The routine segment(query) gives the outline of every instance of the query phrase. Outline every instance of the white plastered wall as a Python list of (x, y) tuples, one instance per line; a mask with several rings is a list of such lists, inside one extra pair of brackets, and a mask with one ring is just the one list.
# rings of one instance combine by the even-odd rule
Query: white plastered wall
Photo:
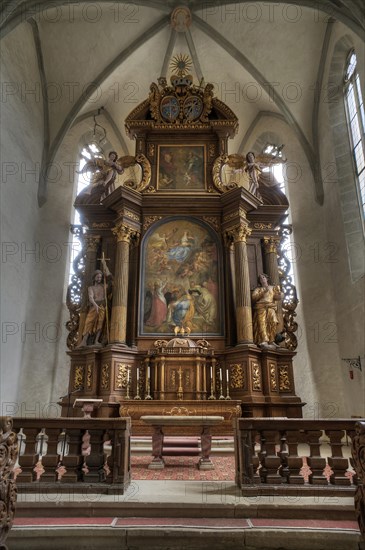
[(28, 340), (25, 330), (34, 328), (33, 320), (28, 318), (29, 326), (25, 324), (29, 302), (34, 292), (34, 278), (37, 268), (35, 256), (26, 252), (34, 249), (39, 215), (37, 200), (37, 178), (39, 174), (43, 145), (43, 112), (40, 81), (31, 26), (24, 22), (2, 41), (1, 46), (2, 63), (1, 68), (2, 101), (1, 106), (1, 167), (2, 171), (1, 192), (1, 234), (2, 248), (1, 271), (1, 324), (2, 332), (1, 355), (1, 392), (2, 414), (12, 413), (20, 409), (20, 389), (24, 384), (23, 360)]
[[(330, 105), (327, 94), (330, 65), (335, 47), (339, 40), (346, 36), (350, 36), (358, 58), (358, 69), (363, 89), (363, 97), (365, 97), (365, 45), (359, 39), (340, 23), (336, 23), (333, 29), (324, 76), (324, 87), (322, 93), (319, 114), (319, 137), (322, 173), (324, 181), (324, 212), (327, 236), (327, 242), (331, 244), (333, 252), (333, 261), (329, 263), (329, 267), (333, 290), (333, 300), (336, 317), (336, 336), (338, 341), (339, 355), (337, 362), (332, 367), (328, 374), (328, 382), (329, 392), (333, 385), (332, 373), (339, 370), (339, 385), (337, 389), (339, 396), (343, 396), (345, 416), (365, 416), (365, 386), (364, 379), (365, 375), (364, 344), (365, 337), (364, 314), (364, 276), (354, 280), (351, 276), (340, 197), (335, 155), (336, 151), (332, 132), (330, 116)], [(350, 378), (348, 364), (341, 359), (346, 358), (354, 358), (359, 356), (362, 363), (362, 371), (353, 368), (353, 379)], [(358, 246), (358, 257), (364, 259), (364, 240)], [(349, 180), (355, 185), (355, 178), (350, 176)], [(342, 96), (338, 99), (342, 101)]]

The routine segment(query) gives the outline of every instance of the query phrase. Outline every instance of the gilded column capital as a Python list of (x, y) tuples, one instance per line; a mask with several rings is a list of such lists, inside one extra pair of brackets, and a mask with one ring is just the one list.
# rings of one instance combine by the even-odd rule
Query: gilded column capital
[(235, 243), (241, 242), (245, 242), (247, 241), (247, 237), (249, 237), (252, 232), (251, 228), (249, 228), (247, 224), (242, 223), (238, 225), (227, 231), (227, 234), (231, 240)]
[(98, 235), (86, 234), (84, 238), (85, 242), (85, 248), (86, 252), (96, 252), (101, 239), (102, 238)]
[(131, 241), (136, 239), (138, 234), (138, 232), (134, 229), (123, 223), (120, 223), (115, 226), (112, 230), (113, 234), (116, 235), (118, 243), (119, 242), (124, 242), (131, 243)]
[(266, 253), (273, 253), (277, 254), (278, 252), (278, 248), (280, 244), (280, 239), (277, 237), (264, 237), (263, 240), (263, 244), (265, 252)]

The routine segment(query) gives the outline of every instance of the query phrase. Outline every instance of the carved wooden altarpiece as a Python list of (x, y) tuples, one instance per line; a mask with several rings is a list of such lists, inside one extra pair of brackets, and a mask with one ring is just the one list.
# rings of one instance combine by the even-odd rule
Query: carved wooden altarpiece
[[(295, 320), (296, 294), (288, 273), (288, 263), (280, 247), (287, 228), (283, 225), (289, 203), (274, 180), (262, 171), (256, 190), (244, 156), (228, 155), (227, 142), (237, 131), (238, 121), (233, 112), (213, 95), (213, 86), (195, 87), (189, 75), (171, 77), (171, 86), (163, 79), (151, 85), (149, 97), (129, 114), (126, 121), (126, 132), (136, 143), (136, 157), (124, 157), (124, 173), (116, 176), (115, 189), (104, 198), (95, 194), (76, 198), (76, 205), (84, 228), (79, 233), (83, 246), (68, 297), (71, 315), (69, 340), (71, 367), (69, 388), (71, 402), (77, 397), (103, 398), (103, 402), (96, 414), (101, 417), (132, 416), (133, 433), (147, 433), (139, 418), (144, 415), (173, 414), (223, 415), (226, 421), (217, 430), (221, 433), (232, 433), (231, 418), (242, 415), (301, 417), (303, 404), (295, 392), (292, 362), (296, 347)], [(278, 306), (280, 340), (277, 346), (258, 347), (254, 342), (251, 292), (257, 285), (258, 275), (266, 272), (272, 284), (281, 285), (283, 299)], [(94, 270), (101, 267), (100, 258), (104, 255), (113, 278), (104, 345), (80, 347), (88, 309), (88, 291)], [(63, 400), (63, 415), (68, 410), (68, 399)]]

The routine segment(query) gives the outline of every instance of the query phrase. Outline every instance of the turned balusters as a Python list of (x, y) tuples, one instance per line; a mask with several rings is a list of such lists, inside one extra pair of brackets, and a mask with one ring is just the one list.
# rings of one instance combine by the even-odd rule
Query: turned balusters
[(331, 468), (333, 472), (330, 477), (330, 483), (336, 485), (340, 485), (347, 486), (351, 484), (349, 477), (345, 475), (348, 468), (348, 459), (343, 457), (342, 444), (342, 440), (345, 434), (345, 430), (326, 430), (325, 433), (330, 438), (329, 444), (331, 448), (332, 456), (328, 458), (328, 463)]
[(281, 459), (275, 450), (279, 440), (279, 434), (277, 430), (260, 430), (261, 442), (262, 447), (260, 456), (262, 467), (260, 470), (260, 475), (264, 483), (271, 484), (282, 484), (283, 479), (278, 472), (281, 465)]
[(326, 465), (326, 459), (321, 457), (320, 449), (321, 445), (320, 439), (322, 436), (322, 430), (319, 429), (315, 430), (306, 430), (307, 442), (310, 448), (310, 455), (307, 460), (308, 465), (312, 471), (309, 475), (309, 483), (315, 485), (327, 485), (328, 483), (326, 478), (323, 473), (324, 469)]
[(44, 421), (25, 419), (15, 419), (17, 432), (18, 444), (20, 452), (14, 473), (19, 487), (42, 485), (46, 482), (56, 488), (60, 485), (82, 482), (87, 482), (97, 490), (97, 486), (102, 482), (109, 484), (118, 484), (118, 492), (123, 492), (130, 480), (130, 419), (92, 419), (92, 421), (81, 419), (50, 419)]
[(298, 430), (286, 430), (286, 443), (288, 448), (287, 453), (284, 459), (286, 463), (288, 470), (287, 483), (291, 484), (302, 485), (304, 484), (304, 477), (300, 473), (303, 463), (303, 459), (299, 456), (298, 451), (298, 446), (301, 439), (301, 432)]

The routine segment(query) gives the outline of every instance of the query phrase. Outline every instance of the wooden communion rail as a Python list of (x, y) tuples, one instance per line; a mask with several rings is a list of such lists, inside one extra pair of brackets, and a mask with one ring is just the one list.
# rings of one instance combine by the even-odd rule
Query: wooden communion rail
[(236, 482), (244, 495), (262, 495), (277, 494), (294, 495), (329, 494), (334, 493), (338, 496), (347, 496), (354, 493), (358, 480), (351, 454), (351, 441), (354, 437), (356, 420), (318, 420), (314, 421), (302, 419), (267, 418), (241, 419), (234, 420), (235, 440)]
[[(361, 532), (365, 536), (365, 423), (354, 420), (311, 420), (279, 418), (264, 418), (244, 419), (234, 419), (235, 445), (236, 483), (241, 489), (243, 496), (276, 495), (301, 496), (355, 496), (355, 508)], [(0, 524), (0, 545), (5, 548), (5, 540), (13, 520), (17, 492), (15, 481), (19, 492), (55, 492), (124, 493), (130, 482), (130, 418), (108, 419), (92, 418), (88, 419), (72, 418), (41, 419), (0, 417), (0, 442), (2, 450), (0, 458), (0, 506), (4, 511)]]
[(18, 441), (18, 460), (13, 471), (19, 492), (40, 491), (42, 485), (47, 484), (47, 490), (56, 492), (81, 491), (123, 494), (130, 482), (130, 430), (131, 422), (129, 418), (106, 419), (94, 418), (86, 419), (76, 418), (37, 419), (14, 418), (14, 429), (17, 433)]

